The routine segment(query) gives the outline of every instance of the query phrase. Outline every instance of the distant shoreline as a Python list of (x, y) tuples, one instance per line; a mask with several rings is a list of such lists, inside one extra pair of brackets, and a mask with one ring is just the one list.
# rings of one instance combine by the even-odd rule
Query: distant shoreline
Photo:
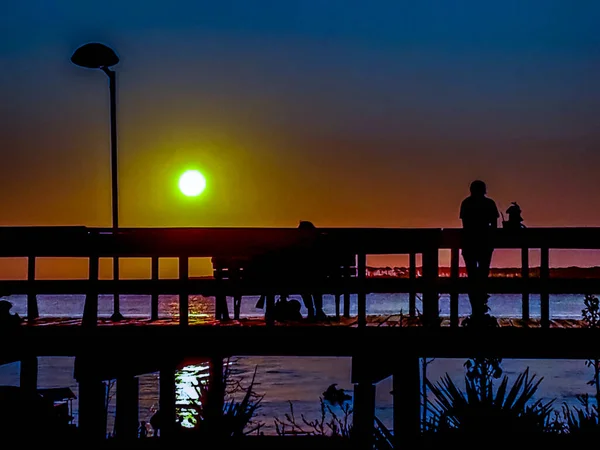
[[(600, 266), (588, 267), (582, 267), (573, 266), (569, 267), (549, 268), (550, 277), (563, 278), (600, 278)], [(379, 267), (367, 266), (367, 277), (380, 278), (409, 278), (409, 267)], [(490, 276), (495, 277), (521, 277), (521, 267), (511, 267), (507, 268), (490, 268)], [(439, 277), (449, 277), (451, 268), (447, 266), (440, 266), (439, 271)], [(529, 267), (529, 276), (533, 278), (539, 277), (540, 271), (540, 267)], [(466, 277), (466, 267), (459, 267), (459, 276)], [(419, 266), (415, 268), (418, 277), (422, 272), (422, 267)]]
[[(549, 268), (549, 274), (551, 278), (600, 278), (600, 266), (586, 267), (569, 266), (568, 267)], [(366, 276), (370, 278), (409, 278), (409, 268), (404, 266), (386, 267), (366, 266)], [(521, 267), (509, 267), (507, 268), (490, 268), (490, 277), (521, 277)], [(439, 266), (439, 277), (450, 277), (451, 268), (448, 266)], [(535, 278), (540, 276), (540, 267), (529, 267), (529, 277)], [(465, 267), (459, 267), (459, 277), (466, 277), (467, 275)], [(189, 279), (214, 279), (213, 275), (207, 276), (193, 276)], [(416, 271), (417, 277), (421, 276), (422, 272), (422, 266), (417, 266)]]

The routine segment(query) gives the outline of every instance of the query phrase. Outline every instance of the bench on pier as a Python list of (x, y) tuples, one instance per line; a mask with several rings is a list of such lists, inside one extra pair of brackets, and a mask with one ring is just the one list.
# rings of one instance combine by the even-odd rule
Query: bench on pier
[[(325, 287), (328, 282), (356, 277), (356, 259), (354, 254), (341, 255), (310, 248), (308, 249), (296, 249), (264, 253), (248, 257), (213, 257), (212, 261), (215, 280), (232, 280), (267, 285), (275, 279), (279, 285), (288, 285), (279, 291), (266, 293), (266, 303), (265, 316), (268, 320), (271, 315), (274, 304), (274, 295), (311, 294), (318, 293), (330, 293), (335, 295), (336, 309), (336, 317), (340, 316), (340, 298), (344, 294), (344, 315), (349, 316), (349, 292), (343, 292), (339, 289), (335, 289), (331, 292), (321, 292), (329, 290)], [(229, 316), (225, 295), (216, 296), (216, 318), (220, 320), (228, 320)], [(241, 295), (234, 296), (234, 319), (239, 319), (241, 306)], [(304, 291), (303, 284), (307, 284), (312, 292)]]

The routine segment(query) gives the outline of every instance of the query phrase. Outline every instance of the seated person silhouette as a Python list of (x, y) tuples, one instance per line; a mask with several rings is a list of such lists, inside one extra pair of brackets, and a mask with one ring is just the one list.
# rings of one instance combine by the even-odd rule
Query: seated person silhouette
[[(307, 314), (309, 319), (323, 320), (327, 319), (327, 317), (323, 310), (323, 294), (318, 292), (314, 293), (305, 292), (302, 295), (303, 302), (308, 312)], [(326, 268), (322, 267), (323, 263), (322, 259), (317, 254), (317, 258), (312, 257), (304, 262), (306, 266), (307, 276), (317, 278), (317, 279), (323, 276)], [(309, 221), (300, 221), (297, 229), (312, 230), (316, 230), (315, 225)]]
[(20, 317), (17, 313), (11, 314), (10, 310), (13, 306), (11, 302), (4, 300), (0, 300), (0, 330), (4, 330), (17, 327), (21, 324), (22, 321)]
[(503, 228), (510, 229), (521, 229), (526, 227), (523, 223), (522, 211), (520, 207), (516, 202), (512, 202), (510, 207), (505, 211), (508, 216), (508, 220), (503, 220)]
[(483, 289), (483, 284), (488, 277), (493, 251), (492, 231), (496, 229), (499, 214), (495, 201), (486, 196), (487, 192), (486, 184), (480, 180), (476, 180), (471, 183), (470, 188), (471, 195), (463, 200), (460, 209), (460, 217), (463, 225), (463, 229), (461, 246), (468, 277), (472, 284), (469, 294), (473, 316), (482, 316), (486, 311), (486, 304), (488, 296)]
[(301, 320), (302, 318), (300, 301), (296, 300), (289, 300), (287, 295), (281, 295), (279, 299), (275, 304), (274, 309), (274, 319), (280, 322)]

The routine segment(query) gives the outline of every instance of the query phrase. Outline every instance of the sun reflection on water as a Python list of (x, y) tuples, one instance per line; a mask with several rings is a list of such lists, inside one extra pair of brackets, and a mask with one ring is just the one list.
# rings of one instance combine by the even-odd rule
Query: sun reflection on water
[[(184, 367), (176, 372), (175, 376), (176, 398), (177, 409), (179, 416), (182, 420), (182, 426), (188, 428), (193, 428), (196, 421), (197, 411), (189, 405), (201, 406), (199, 398), (198, 386), (208, 384), (210, 373), (210, 366), (208, 362), (201, 362), (203, 363), (189, 365)], [(231, 365), (231, 361), (227, 364)]]

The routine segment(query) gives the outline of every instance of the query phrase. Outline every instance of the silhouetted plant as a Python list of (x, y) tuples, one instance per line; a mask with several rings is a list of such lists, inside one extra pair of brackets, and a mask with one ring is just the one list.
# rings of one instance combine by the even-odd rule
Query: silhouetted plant
[(482, 375), (476, 372), (470, 377), (465, 375), (465, 392), (459, 389), (447, 373), (436, 385), (426, 381), (436, 400), (430, 409), (432, 416), (427, 425), (427, 429), (436, 433), (469, 434), (478, 434), (487, 433), (497, 436), (508, 433), (530, 433), (543, 432), (548, 430), (554, 400), (544, 403), (540, 400), (530, 403), (543, 377), (535, 381), (536, 376), (529, 376), (529, 368), (520, 374), (509, 389), (508, 379), (505, 375), (494, 393), (491, 381), (495, 373), (491, 369), (483, 373), (488, 379), (483, 385), (479, 384)]
[[(583, 326), (587, 328), (600, 329), (600, 302), (597, 297), (586, 293), (584, 300), (585, 308), (582, 309), (582, 316)], [(587, 384), (595, 387), (596, 392), (595, 396), (596, 400), (596, 406), (600, 406), (600, 359), (596, 358), (594, 359), (590, 359), (586, 361), (586, 366), (592, 368), (594, 372), (593, 377)]]
[[(114, 379), (103, 382), (103, 384), (105, 391), (104, 403), (103, 416), (103, 421), (106, 428), (108, 422), (108, 418), (109, 408), (115, 393), (116, 381), (117, 380)], [(113, 431), (108, 435), (115, 435), (114, 425), (113, 423)]]
[(421, 358), (422, 384), (421, 388), (422, 402), (422, 426), (424, 431), (426, 429), (427, 419), (427, 412), (429, 408), (428, 392), (427, 379), (427, 369), (429, 364), (433, 362), (436, 358)]
[(290, 435), (321, 436), (341, 437), (346, 438), (350, 437), (352, 430), (352, 422), (351, 418), (353, 410), (349, 402), (344, 402), (340, 405), (341, 415), (336, 414), (331, 407), (320, 396), (320, 415), (319, 419), (309, 420), (302, 413), (299, 421), (295, 415), (292, 401), (289, 402), (290, 408), (290, 412), (284, 415), (284, 419), (274, 418), (276, 433), (280, 436)]
[(472, 358), (466, 361), (464, 365), (466, 369), (466, 377), (473, 382), (479, 393), (480, 397), (484, 397), (493, 391), (493, 380), (501, 377), (503, 373), (501, 366), (502, 358), (481, 358)]
[(588, 393), (583, 395), (578, 395), (577, 398), (583, 407), (579, 408), (575, 407), (569, 408), (565, 403), (563, 406), (564, 426), (569, 434), (588, 433), (600, 433), (600, 423), (599, 419), (598, 406), (590, 402)]
[[(248, 386), (243, 386), (243, 379), (232, 377), (230, 365), (225, 363), (225, 369), (223, 373), (223, 381), (225, 388), (222, 411), (215, 413), (205, 406), (210, 404), (214, 394), (210, 392), (210, 386), (198, 379), (198, 383), (193, 386), (199, 399), (190, 399), (190, 404), (185, 407), (195, 412), (192, 421), (193, 425), (192, 432), (196, 432), (202, 435), (209, 435), (213, 437), (239, 437), (255, 432), (265, 424), (253, 420), (264, 396), (257, 394), (254, 390), (257, 367)], [(243, 393), (241, 400), (237, 398)]]

